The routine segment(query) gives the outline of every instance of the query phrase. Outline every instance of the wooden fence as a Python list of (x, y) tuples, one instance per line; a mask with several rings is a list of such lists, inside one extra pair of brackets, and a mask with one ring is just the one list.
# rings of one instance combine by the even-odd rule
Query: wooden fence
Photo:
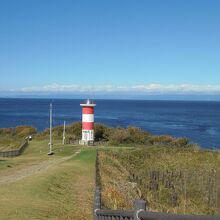
[(220, 220), (220, 216), (215, 216), (193, 215), (185, 215), (171, 214), (155, 212), (151, 212), (146, 210), (146, 201), (142, 200), (135, 200), (134, 203), (134, 209), (130, 211), (102, 209), (101, 202), (101, 190), (99, 186), (100, 185), (99, 180), (100, 180), (99, 173), (98, 154), (97, 152), (96, 159), (96, 173), (95, 178), (96, 186), (94, 200), (93, 220)]
[(0, 157), (10, 157), (19, 156), (25, 149), (28, 145), (28, 140), (25, 140), (25, 141), (18, 149), (6, 151), (0, 151)]

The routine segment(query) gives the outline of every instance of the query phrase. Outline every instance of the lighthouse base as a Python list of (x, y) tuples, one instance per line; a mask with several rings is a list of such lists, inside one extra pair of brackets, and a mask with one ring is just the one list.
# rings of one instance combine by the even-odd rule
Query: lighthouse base
[(88, 145), (86, 146), (94, 145), (94, 130), (82, 130), (82, 139), (80, 140), (80, 144), (83, 145)]
[(89, 140), (91, 141), (84, 140), (80, 140), (79, 143), (80, 145), (89, 146), (93, 146), (94, 145), (94, 141)]

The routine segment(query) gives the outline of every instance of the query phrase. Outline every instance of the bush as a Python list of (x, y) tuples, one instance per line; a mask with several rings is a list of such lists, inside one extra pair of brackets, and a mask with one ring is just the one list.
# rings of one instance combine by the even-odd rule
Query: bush
[(148, 143), (149, 141), (150, 133), (149, 133), (145, 131), (140, 128), (134, 127), (128, 127), (127, 130), (130, 136), (129, 138), (131, 143), (144, 144)]
[(82, 128), (82, 124), (81, 122), (78, 122), (71, 124), (66, 127), (66, 137), (73, 140), (77, 140), (81, 139)]
[[(82, 123), (81, 122), (77, 122), (66, 126), (66, 140), (77, 140), (81, 138)], [(63, 126), (61, 125), (59, 126), (57, 126), (53, 127), (52, 134), (53, 132), (53, 138), (58, 139), (62, 139), (63, 135)], [(45, 137), (49, 136), (50, 131), (49, 127), (42, 132), (37, 134), (37, 138), (40, 139), (47, 138)]]
[(106, 137), (107, 129), (108, 129), (105, 125), (97, 123), (97, 125), (96, 123), (94, 128), (95, 136), (95, 141), (106, 140), (107, 135)]
[(37, 129), (33, 127), (29, 126), (17, 126), (15, 129), (15, 135), (17, 135), (19, 137), (24, 138), (30, 135), (36, 134), (37, 133)]
[(190, 147), (191, 146), (190, 143), (189, 139), (185, 138), (176, 138), (178, 139), (174, 139), (171, 144), (176, 147)]
[(116, 129), (112, 129), (110, 133), (109, 140), (110, 144), (115, 144), (113, 145), (118, 144), (129, 143), (129, 138), (130, 136), (128, 130), (123, 128), (114, 128)]
[(174, 139), (174, 138), (168, 135), (162, 135), (158, 136), (151, 136), (150, 141), (151, 144), (156, 145), (154, 144), (161, 145), (167, 145), (171, 143)]
[[(147, 132), (140, 128), (130, 126), (126, 128), (112, 128), (102, 124), (95, 123), (94, 131), (94, 135), (95, 141), (107, 141), (111, 145), (129, 144), (152, 145), (159, 145), (179, 147), (188, 147), (192, 146), (187, 138), (174, 138), (168, 135), (153, 135)], [(66, 126), (66, 140), (73, 141), (81, 139), (82, 135), (82, 122), (76, 122)], [(53, 138), (58, 139), (62, 139), (63, 131), (63, 126), (57, 126), (53, 128)], [(43, 139), (49, 136), (49, 129), (47, 129), (37, 135), (37, 138)], [(23, 130), (24, 133), (29, 131)], [(7, 131), (7, 132), (11, 132), (11, 130)], [(1, 129), (0, 132), (1, 134)]]

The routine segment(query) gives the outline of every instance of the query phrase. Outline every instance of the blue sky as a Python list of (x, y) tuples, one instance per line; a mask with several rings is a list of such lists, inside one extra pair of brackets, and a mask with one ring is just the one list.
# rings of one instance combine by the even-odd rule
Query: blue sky
[(31, 0), (0, 0), (0, 94), (35, 94), (64, 93), (73, 94), (86, 92), (99, 93), (120, 93), (148, 95), (163, 94), (189, 94), (220, 95), (220, 0), (98, 0)]

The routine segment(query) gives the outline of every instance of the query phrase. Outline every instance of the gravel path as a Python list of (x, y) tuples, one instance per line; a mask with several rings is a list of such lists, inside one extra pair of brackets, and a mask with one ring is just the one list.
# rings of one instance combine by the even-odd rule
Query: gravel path
[(15, 172), (8, 174), (10, 175), (1, 176), (0, 179), (0, 185), (11, 183), (18, 181), (26, 177), (28, 177), (37, 174), (42, 173), (46, 171), (50, 168), (63, 162), (70, 159), (76, 155), (80, 153), (80, 151), (78, 151), (73, 154), (69, 156), (64, 157), (57, 159), (47, 161), (39, 162), (39, 164), (35, 164), (22, 169)]

